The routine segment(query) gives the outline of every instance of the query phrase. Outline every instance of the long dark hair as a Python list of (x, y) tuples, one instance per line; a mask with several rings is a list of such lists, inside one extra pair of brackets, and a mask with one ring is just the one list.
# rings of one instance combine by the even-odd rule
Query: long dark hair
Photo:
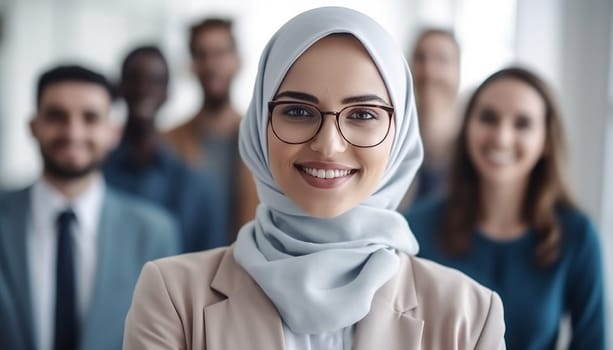
[(479, 175), (468, 153), (467, 126), (479, 96), (491, 83), (503, 79), (515, 79), (527, 84), (536, 90), (542, 98), (546, 108), (545, 121), (546, 136), (544, 153), (531, 172), (522, 207), (522, 217), (537, 235), (537, 244), (534, 257), (538, 266), (547, 266), (557, 261), (560, 253), (560, 227), (555, 211), (558, 206), (575, 207), (566, 179), (567, 148), (564, 136), (560, 110), (549, 88), (541, 78), (526, 69), (514, 67), (501, 70), (488, 77), (475, 91), (470, 98), (463, 116), (463, 120), (451, 166), (449, 199), (440, 233), (441, 243), (445, 251), (456, 256), (467, 253), (470, 247), (470, 236), (476, 226), (481, 214)]

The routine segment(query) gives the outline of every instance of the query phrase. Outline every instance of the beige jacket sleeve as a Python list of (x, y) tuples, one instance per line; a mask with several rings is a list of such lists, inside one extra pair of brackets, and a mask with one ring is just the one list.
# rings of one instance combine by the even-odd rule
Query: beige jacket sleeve
[(162, 274), (155, 262), (148, 262), (144, 267), (137, 283), (131, 306), (126, 319), (124, 336), (123, 349), (128, 350), (186, 349), (186, 342), (179, 315), (172, 301)]
[(502, 350), (506, 349), (504, 338), (505, 328), (503, 313), (503, 306), (500, 297), (494, 292), (491, 293), (490, 304), (489, 310), (475, 349), (478, 350)]

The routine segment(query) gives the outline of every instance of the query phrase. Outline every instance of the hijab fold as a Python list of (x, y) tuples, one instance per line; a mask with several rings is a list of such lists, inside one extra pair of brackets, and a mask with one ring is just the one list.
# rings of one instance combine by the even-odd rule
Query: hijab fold
[[(294, 332), (301, 334), (314, 334), (337, 330), (354, 324), (368, 314), (373, 297), (377, 290), (394, 276), (398, 269), (398, 253), (417, 254), (418, 245), (405, 219), (395, 210), (402, 199), (422, 160), (423, 152), (417, 122), (410, 71), (399, 47), (385, 30), (371, 18), (354, 10), (338, 7), (324, 7), (305, 12), (293, 18), (274, 35), (262, 53), (252, 99), (240, 128), (239, 147), (242, 158), (254, 176), (261, 203), (258, 207), (255, 219), (240, 230), (235, 246), (235, 259), (251, 276), (275, 305), (286, 325)], [(395, 136), (390, 157), (380, 185), (371, 196), (354, 208), (337, 217), (324, 219), (313, 217), (303, 211), (284, 195), (272, 177), (267, 154), (268, 101), (272, 100), (288, 70), (301, 54), (317, 41), (330, 34), (352, 34), (366, 48), (382, 76), (395, 109)]]

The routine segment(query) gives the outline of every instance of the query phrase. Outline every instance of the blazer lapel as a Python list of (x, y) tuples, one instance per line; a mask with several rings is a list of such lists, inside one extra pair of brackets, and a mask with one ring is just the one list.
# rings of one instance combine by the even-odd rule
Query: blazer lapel
[(396, 276), (385, 284), (375, 295), (368, 315), (357, 324), (353, 346), (354, 350), (384, 349), (389, 350), (404, 350), (421, 349), (422, 335), (424, 324), (423, 320), (417, 319), (412, 316), (412, 312), (418, 305), (414, 279), (409, 259), (405, 256), (401, 256), (400, 267)]
[(282, 350), (284, 346), (283, 329), (281, 320), (275, 307), (249, 275), (235, 262), (233, 255), (233, 247), (226, 251), (212, 284), (213, 288), (226, 297), (223, 301), (204, 307), (206, 342), (206, 348), (210, 350), (253, 349)]
[(0, 260), (3, 256), (0, 269), (4, 270), (8, 279), (7, 284), (10, 288), (15, 301), (19, 326), (23, 333), (20, 337), (26, 340), (29, 349), (33, 349), (34, 345), (35, 333), (33, 329), (33, 318), (31, 306), (30, 280), (29, 266), (27, 255), (27, 223), (30, 211), (30, 197), (31, 187), (30, 188), (17, 192), (9, 199), (11, 203), (6, 205), (5, 220), (0, 222), (0, 249), (4, 250), (0, 256)]
[(104, 198), (100, 220), (99, 230), (97, 239), (98, 243), (97, 252), (97, 263), (90, 302), (85, 318), (82, 331), (81, 345), (80, 349), (86, 349), (99, 348), (96, 344), (100, 342), (101, 335), (100, 332), (106, 319), (108, 305), (112, 305), (117, 302), (112, 299), (116, 296), (115, 288), (112, 276), (114, 268), (120, 268), (121, 264), (115, 261), (121, 258), (121, 252), (118, 257), (113, 255), (120, 249), (116, 246), (123, 243), (115, 237), (122, 232), (121, 227), (121, 221), (114, 212), (116, 206), (120, 206), (107, 188)]

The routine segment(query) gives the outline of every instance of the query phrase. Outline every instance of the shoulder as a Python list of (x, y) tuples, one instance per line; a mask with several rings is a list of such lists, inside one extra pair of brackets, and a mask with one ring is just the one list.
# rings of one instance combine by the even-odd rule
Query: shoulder
[(176, 224), (170, 213), (168, 213), (165, 209), (134, 196), (113, 188), (107, 185), (104, 205), (110, 215), (119, 217), (127, 223), (144, 226), (154, 231), (161, 230), (175, 229)]
[[(588, 216), (579, 210), (571, 208), (559, 208), (556, 212), (559, 221), (561, 232), (561, 260), (563, 263), (559, 266), (567, 267), (570, 277), (569, 281), (582, 281), (586, 285), (585, 279), (590, 276), (600, 280), (602, 279), (603, 260), (600, 236), (595, 226)], [(569, 285), (575, 285), (576, 286), (570, 288), (577, 288), (575, 283), (571, 282)]]
[(417, 294), (423, 298), (428, 298), (428, 303), (432, 302), (433, 297), (437, 297), (436, 303), (441, 303), (447, 307), (461, 309), (465, 307), (467, 301), (472, 305), (488, 306), (490, 304), (493, 292), (475, 281), (460, 271), (439, 264), (430, 260), (411, 256), (408, 259), (412, 269), (416, 283)]
[(163, 279), (170, 282), (186, 285), (195, 283), (202, 284), (210, 284), (221, 263), (222, 259), (228, 251), (228, 247), (224, 247), (195, 253), (191, 253), (157, 259), (147, 264), (152, 266), (165, 278)]
[(578, 209), (566, 207), (559, 207), (556, 211), (556, 215), (559, 221), (563, 242), (564, 245), (569, 248), (575, 248), (587, 245), (599, 245), (598, 241), (599, 239), (597, 230), (591, 219), (584, 213)]
[[(155, 260), (145, 264), (136, 285), (130, 309), (126, 317), (124, 337), (124, 349), (167, 348), (185, 348), (185, 344), (190, 342), (189, 338), (198, 336), (202, 338), (206, 326), (203, 322), (203, 313), (205, 307), (223, 300), (223, 296), (213, 290), (212, 282), (221, 263), (228, 250), (224, 247), (210, 251), (187, 254)], [(199, 341), (192, 338), (190, 343), (195, 344)]]
[(449, 268), (428, 260), (407, 255), (403, 262), (403, 270), (412, 270), (417, 300), (416, 316), (424, 320), (426, 339), (432, 339), (444, 332), (463, 334), (468, 338), (463, 340), (472, 346), (487, 344), (498, 344), (503, 341), (505, 325), (504, 327), (503, 307), (500, 297), (494, 292), (478, 283), (459, 271)]
[(224, 256), (229, 249), (225, 247), (201, 252), (184, 254), (155, 260), (145, 264), (138, 282), (142, 290), (164, 290), (177, 309), (178, 313), (184, 315), (190, 315), (193, 308), (200, 309), (205, 306), (219, 301), (222, 297), (212, 289), (212, 282), (218, 271)]
[(590, 219), (585, 213), (578, 209), (567, 207), (558, 207), (556, 210), (556, 215), (560, 223), (561, 227), (563, 231), (568, 233), (575, 232), (583, 232), (593, 230), (595, 230), (593, 223)]
[(192, 128), (193, 119), (190, 119), (163, 133), (162, 136), (163, 140), (171, 144), (181, 143), (182, 139), (186, 137), (189, 133)]
[(168, 131), (161, 136), (164, 143), (170, 146), (177, 156), (191, 166), (196, 166), (201, 165), (203, 154), (202, 154), (200, 142), (198, 137), (193, 131), (199, 128), (199, 127), (195, 118), (194, 118)]
[(10, 208), (21, 205), (25, 205), (29, 202), (29, 198), (31, 190), (31, 186), (26, 188), (2, 192), (0, 194), (0, 213), (7, 212)]

